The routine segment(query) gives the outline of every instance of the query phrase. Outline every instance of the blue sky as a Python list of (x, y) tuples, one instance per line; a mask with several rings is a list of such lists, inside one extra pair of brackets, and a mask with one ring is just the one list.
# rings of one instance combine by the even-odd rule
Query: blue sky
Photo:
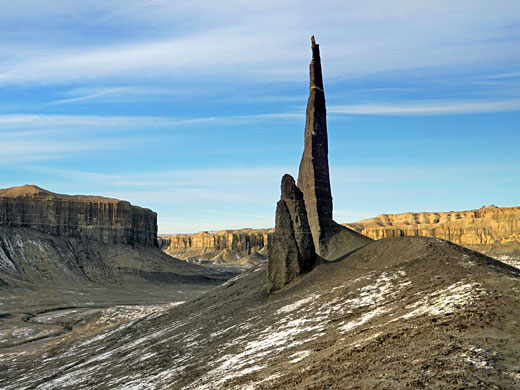
[(232, 228), (273, 226), (281, 176), (286, 172), (296, 175), (303, 148), (304, 115), (308, 91), (308, 64), (310, 60), (310, 36), (314, 34), (321, 49), (328, 110), (329, 152), (336, 221), (349, 222), (386, 213), (475, 209), (483, 205), (518, 206), (520, 155), (520, 4), (519, 0), (472, 1), (282, 1), (207, 1), (119, 0), (103, 1), (45, 0), (3, 1), (0, 17), (0, 188), (31, 183), (59, 193), (103, 195), (123, 199), (158, 212), (160, 234)]

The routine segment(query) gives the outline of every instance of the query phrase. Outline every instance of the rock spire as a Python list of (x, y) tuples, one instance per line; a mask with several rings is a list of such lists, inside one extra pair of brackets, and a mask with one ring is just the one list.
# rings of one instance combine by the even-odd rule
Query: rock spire
[(319, 46), (313, 36), (311, 40), (312, 44), (312, 59), (309, 70), (310, 78), (310, 92), (306, 111), (305, 146), (299, 169), (298, 186), (303, 193), (315, 247), (318, 254), (327, 259), (333, 259), (366, 243), (365, 237), (340, 225), (333, 221), (333, 207), (329, 174), (328, 153), (328, 140), (326, 118), (326, 107)]
[(323, 231), (332, 221), (332, 199), (329, 174), (328, 155), (328, 142), (326, 118), (326, 108), (319, 46), (312, 36), (312, 60), (310, 64), (310, 92), (306, 112), (305, 147), (299, 169), (298, 186), (303, 192), (315, 245), (319, 253), (321, 248), (320, 241)]
[(292, 176), (287, 174), (282, 177), (281, 188), (281, 198), (277, 205), (275, 231), (273, 235), (272, 244), (268, 254), (268, 291), (277, 290), (303, 274), (310, 271), (315, 266), (316, 256), (311, 231), (308, 222), (307, 213), (302, 193), (296, 185)]
[(328, 161), (328, 141), (326, 119), (326, 109), (319, 47), (312, 36), (312, 60), (310, 66), (310, 92), (306, 113), (305, 146), (299, 169), (298, 186), (290, 175), (284, 175), (281, 186), (282, 190), (281, 198), (277, 205), (276, 214), (276, 224), (271, 247), (268, 254), (268, 291), (277, 290), (311, 269), (315, 266), (318, 256), (328, 260), (335, 260), (373, 240), (336, 223), (333, 219), (333, 210)]

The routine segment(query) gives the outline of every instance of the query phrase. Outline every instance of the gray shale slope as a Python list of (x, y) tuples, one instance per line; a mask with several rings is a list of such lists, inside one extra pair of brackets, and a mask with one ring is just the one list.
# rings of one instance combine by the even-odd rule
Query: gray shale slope
[(409, 388), (414, 389), (513, 389), (520, 387), (520, 270), (475, 252), (436, 238), (386, 238), (369, 244), (335, 262), (325, 262), (286, 287), (270, 295), (266, 293), (265, 264), (260, 265), (197, 298), (175, 307), (166, 306), (146, 316), (102, 332), (77, 334), (73, 332), (60, 344), (44, 351), (12, 353), (4, 356), (0, 370), (0, 387), (6, 390), (41, 389), (389, 389)]

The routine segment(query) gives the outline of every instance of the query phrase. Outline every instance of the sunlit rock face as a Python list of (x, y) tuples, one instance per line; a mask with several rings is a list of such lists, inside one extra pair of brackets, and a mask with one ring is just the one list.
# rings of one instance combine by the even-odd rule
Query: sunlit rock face
[(280, 289), (303, 274), (309, 272), (314, 267), (316, 260), (316, 255), (302, 192), (296, 185), (293, 177), (287, 174), (282, 177), (281, 188), (281, 200), (277, 203), (276, 216), (276, 222), (272, 245), (268, 257), (268, 291)]
[(157, 214), (153, 211), (135, 206), (126, 201), (96, 196), (73, 196), (53, 193), (31, 185), (27, 185), (0, 190), (0, 226), (18, 227), (26, 227), (40, 232), (57, 236), (85, 238), (105, 243), (140, 244), (147, 246), (157, 246)]
[(431, 236), (447, 240), (459, 245), (482, 252), (499, 260), (504, 261), (516, 266), (520, 265), (520, 207), (500, 208), (493, 205), (474, 210), (460, 211), (387, 214), (345, 225), (373, 239), (379, 239), (389, 237), (420, 236)]
[(170, 255), (180, 259), (198, 259), (214, 263), (214, 258), (220, 259), (227, 263), (232, 263), (239, 262), (246, 257), (254, 255), (266, 255), (271, 243), (273, 228), (269, 229), (252, 229), (226, 230), (214, 232), (202, 232), (190, 234), (180, 234), (158, 237), (159, 248)]

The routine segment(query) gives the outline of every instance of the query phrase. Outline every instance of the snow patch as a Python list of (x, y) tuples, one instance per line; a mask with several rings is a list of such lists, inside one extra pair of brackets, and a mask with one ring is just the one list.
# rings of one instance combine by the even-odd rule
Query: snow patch
[(314, 300), (315, 300), (320, 297), (319, 296), (318, 294), (313, 294), (308, 297), (300, 300), (291, 304), (285, 306), (279, 309), (276, 313), (276, 314), (280, 314), (287, 313), (291, 312)]

